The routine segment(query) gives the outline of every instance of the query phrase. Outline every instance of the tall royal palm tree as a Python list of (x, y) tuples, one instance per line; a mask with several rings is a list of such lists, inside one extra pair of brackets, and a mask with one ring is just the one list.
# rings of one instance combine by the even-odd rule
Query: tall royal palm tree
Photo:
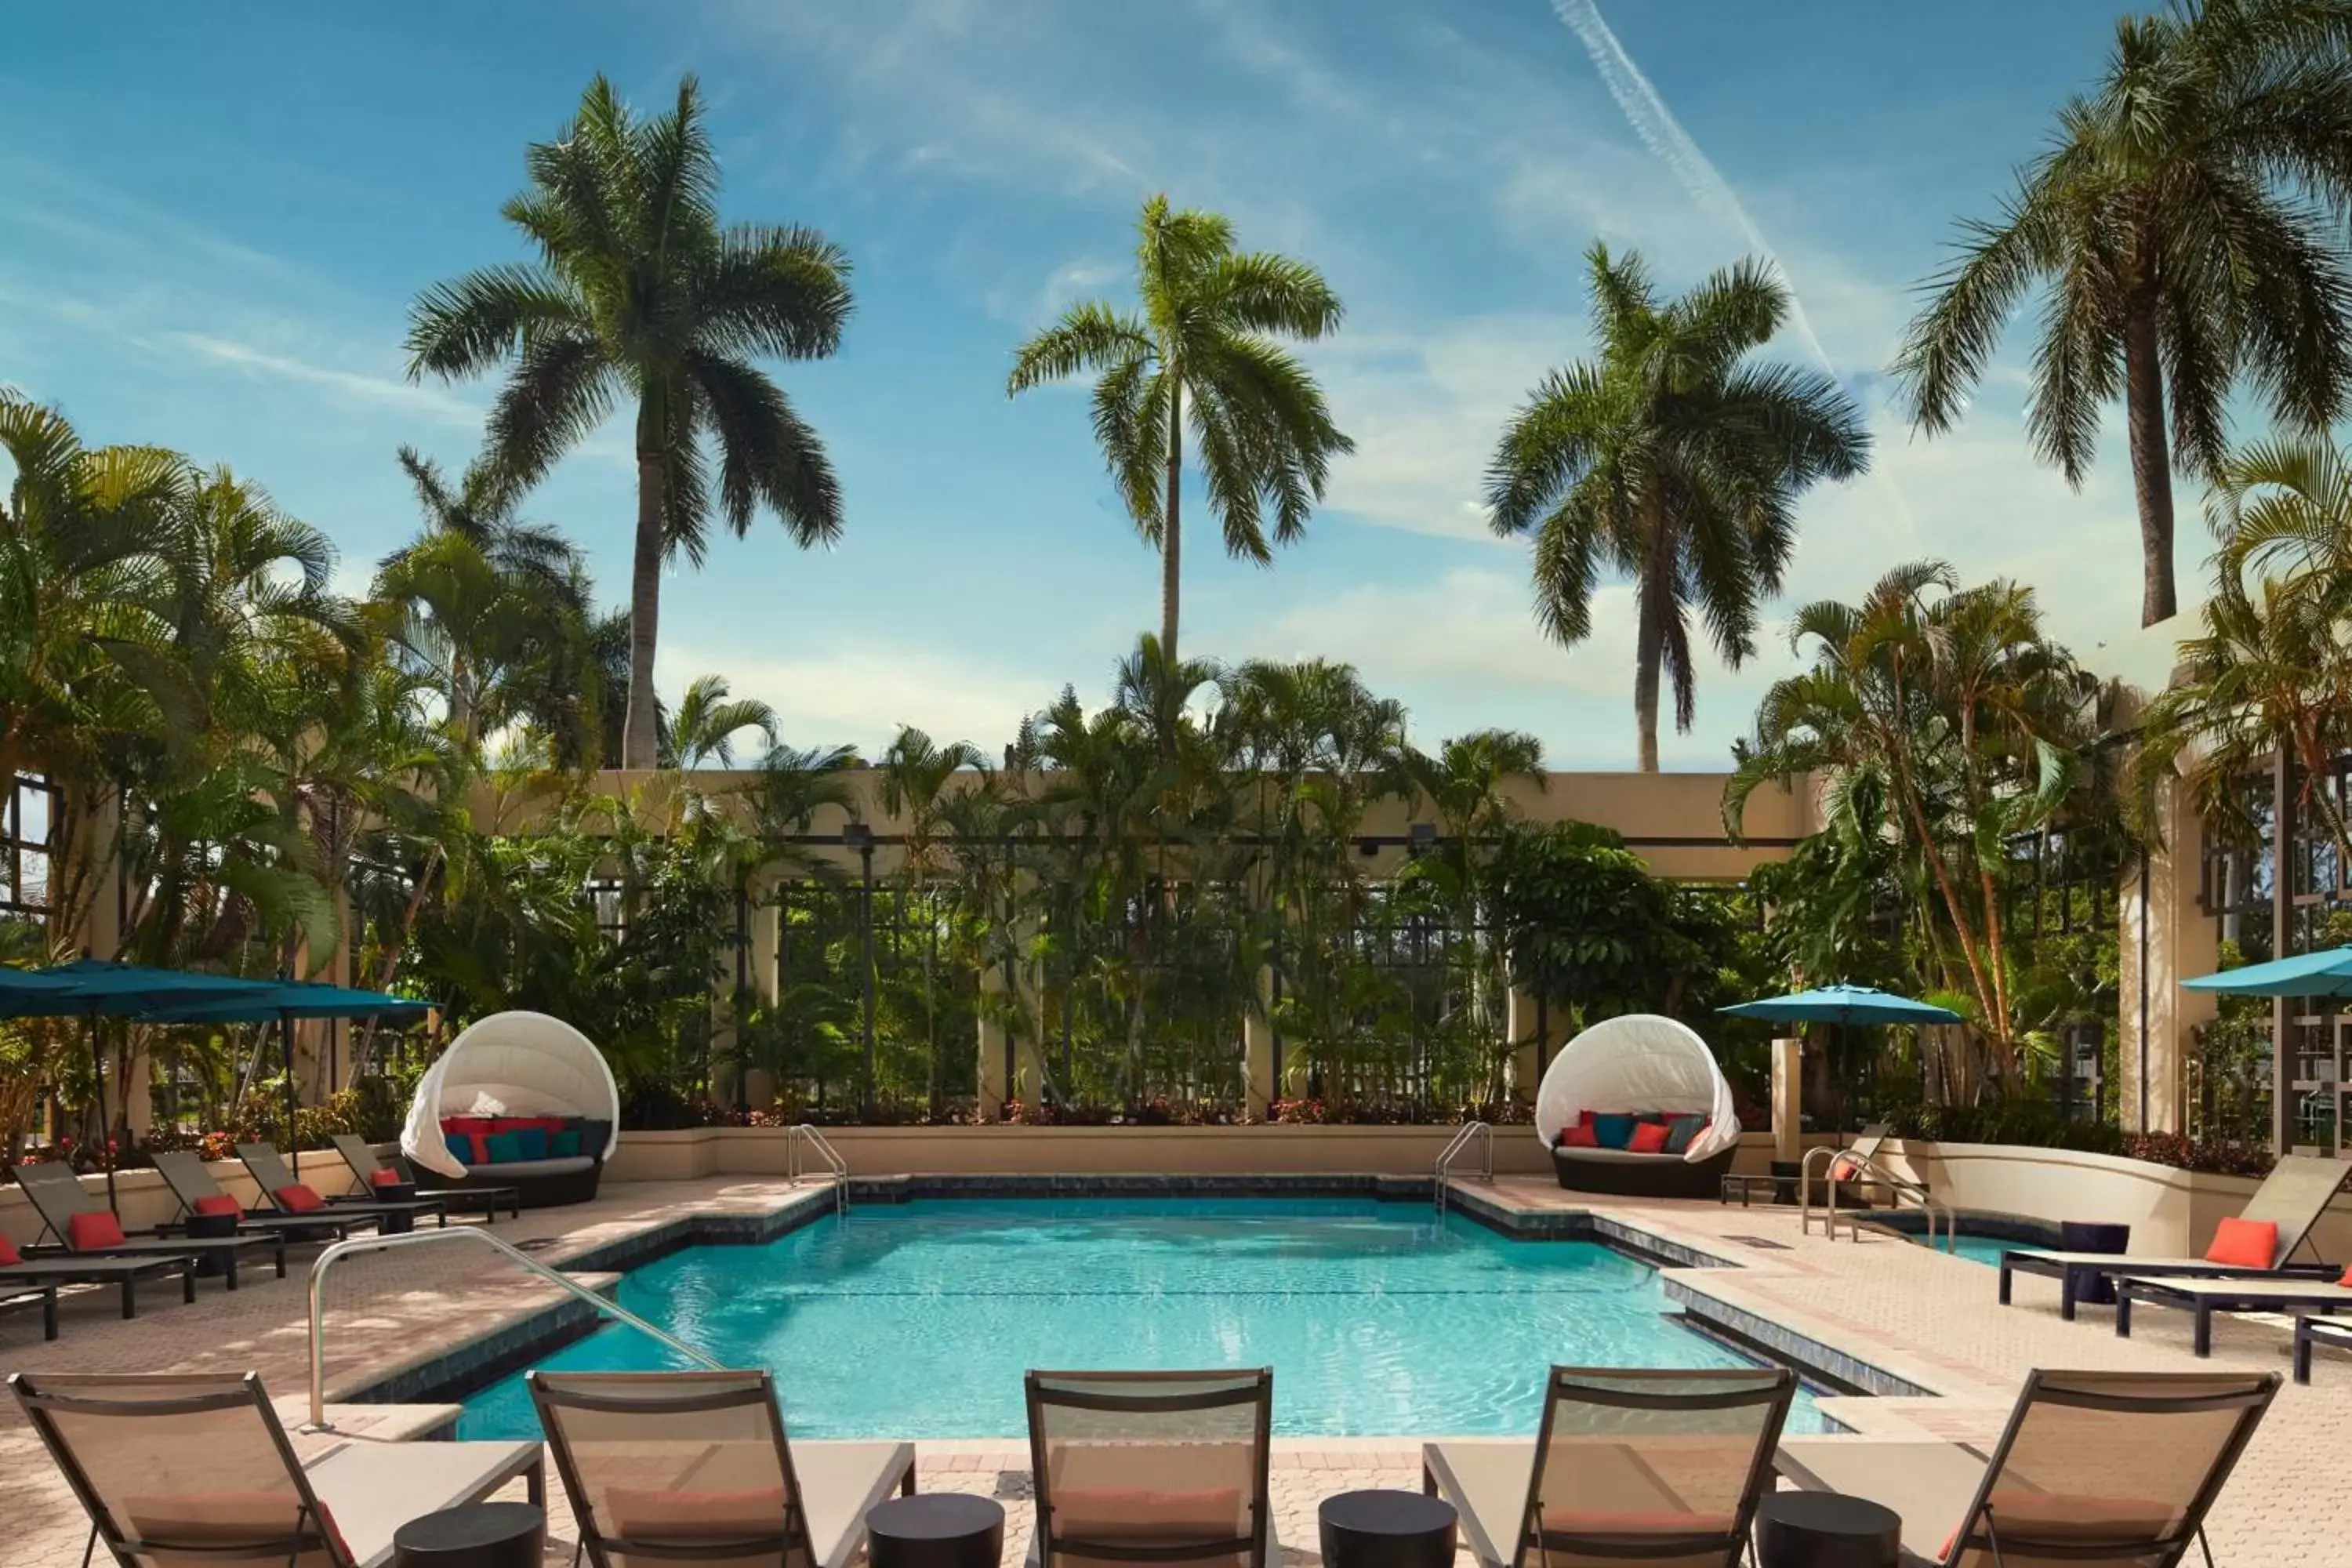
[(1917, 428), (1937, 434), (1957, 424), (2020, 301), (2038, 285), (2044, 294), (2026, 426), (2036, 451), (2079, 488), (2095, 454), (2103, 405), (2122, 395), (2143, 550), (2143, 625), (2175, 615), (2173, 472), (2212, 480), (2228, 458), (2227, 404), (2234, 387), (2249, 385), (2276, 421), (2315, 429), (2339, 414), (2352, 387), (2352, 294), (2340, 234), (2352, 196), (2352, 13), (2333, 0), (2187, 0), (2163, 15), (2125, 16), (2099, 86), (2063, 106), (2051, 148), (2025, 166), (1996, 220), (1968, 222), (1951, 265), (1931, 283), (1935, 298), (1912, 324), (1895, 367)]
[(1773, 337), (1789, 311), (1788, 292), (1761, 262), (1750, 259), (1714, 274), (1684, 297), (1662, 303), (1639, 256), (1614, 258), (1599, 243), (1588, 253), (1597, 357), (1549, 374), (1505, 429), (1487, 473), (1486, 498), (1495, 531), (1507, 536), (1533, 531), (1537, 616), (1554, 640), (1571, 647), (1591, 634), (1591, 601), (1605, 573), (1631, 577), (1636, 595), (1635, 704), (1641, 770), (1658, 771), (1657, 723), (1661, 674), (1673, 682), (1677, 730), (1688, 731), (1695, 715), (1694, 609), (1723, 661), (1736, 668), (1753, 650), (1759, 599), (1777, 593), (1793, 544), (1795, 500), (1818, 479), (1849, 479), (1865, 469), (1871, 440), (1855, 404), (1826, 375), (1779, 363), (1749, 363), (1747, 356)]
[[(407, 343), (410, 376), (466, 377), (512, 365), (489, 417), (485, 464), (508, 493), (529, 487), (626, 399), (634, 402), (637, 503), (631, 582), (629, 675), (621, 765), (649, 769), (658, 762), (654, 673), (661, 567), (676, 554), (702, 563), (712, 509), (740, 538), (764, 506), (803, 547), (835, 541), (842, 528), (841, 491), (818, 437), (756, 360), (825, 358), (835, 351), (852, 306), (845, 255), (810, 228), (719, 222), (717, 163), (704, 128), (695, 79), (685, 78), (670, 111), (640, 121), (600, 75), (562, 135), (528, 152), (529, 185), (502, 212), (539, 252), (538, 263), (495, 266), (431, 287), (413, 303)], [(716, 476), (705, 462), (704, 437), (717, 451)]]
[(1273, 559), (1264, 515), (1272, 510), (1272, 544), (1289, 544), (1302, 536), (1311, 506), (1322, 499), (1331, 458), (1354, 448), (1332, 421), (1319, 386), (1277, 339), (1318, 340), (1338, 328), (1343, 307), (1318, 271), (1305, 263), (1267, 252), (1236, 253), (1231, 223), (1213, 212), (1171, 209), (1164, 195), (1154, 195), (1141, 208), (1137, 260), (1138, 310), (1123, 311), (1102, 300), (1076, 304), (1021, 348), (1007, 384), (1009, 395), (1082, 373), (1094, 373), (1093, 422), (1108, 469), (1140, 534), (1162, 555), (1160, 651), (1171, 666), (1178, 660), (1181, 555), (1181, 490), (1188, 426), (1210, 507), (1231, 555), (1265, 564)]

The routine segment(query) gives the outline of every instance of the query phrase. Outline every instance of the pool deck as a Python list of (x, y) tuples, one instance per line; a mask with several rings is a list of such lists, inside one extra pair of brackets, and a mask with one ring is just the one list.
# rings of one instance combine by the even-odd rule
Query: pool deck
[[(1464, 1205), (1507, 1226), (1578, 1215), (1666, 1255), (1717, 1264), (1668, 1269), (1666, 1287), (1693, 1310), (1729, 1322), (1775, 1326), (1808, 1356), (1833, 1355), (1851, 1378), (1889, 1391), (1869, 1398), (1824, 1397), (1822, 1407), (1864, 1438), (1933, 1436), (1981, 1446), (1995, 1436), (2028, 1368), (2285, 1369), (2289, 1337), (2281, 1321), (2218, 1319), (2210, 1361), (2191, 1357), (2186, 1313), (2142, 1313), (2130, 1341), (2116, 1339), (2105, 1309), (2090, 1308), (2072, 1325), (2058, 1319), (2054, 1282), (2020, 1277), (2015, 1308), (1996, 1307), (1994, 1270), (1885, 1236), (1832, 1243), (1800, 1235), (1793, 1209), (1587, 1197), (1530, 1177), (1456, 1184)], [(136, 1322), (120, 1321), (111, 1292), (69, 1293), (59, 1342), (42, 1342), (35, 1307), (0, 1312), (0, 1371), (258, 1371), (291, 1427), (305, 1415), (308, 1379), (304, 1253), (283, 1280), (250, 1272), (234, 1295), (207, 1279), (194, 1308), (163, 1289), (149, 1292)], [(494, 1323), (543, 1311), (561, 1299), (556, 1289), (462, 1244), (360, 1258), (330, 1276), (329, 1395), (379, 1383)], [(2312, 1456), (2352, 1451), (2352, 1355), (2322, 1351), (2312, 1388), (2285, 1385), (2214, 1511), (2212, 1542), (2221, 1568), (2314, 1568), (2345, 1561), (2341, 1542), (2352, 1537), (2352, 1489), (2325, 1483)], [(677, 1234), (678, 1226), (776, 1228), (794, 1208), (826, 1202), (816, 1183), (714, 1177), (689, 1183), (609, 1184), (593, 1204), (502, 1218), (492, 1233), (545, 1261), (600, 1264)], [(1277, 1439), (1272, 1471), (1279, 1531), (1292, 1566), (1316, 1559), (1315, 1506), (1325, 1495), (1371, 1486), (1419, 1488), (1417, 1438)], [(11, 1400), (0, 1399), (0, 1506), (10, 1568), (69, 1568), (79, 1563), (89, 1525)], [(1030, 1531), (1027, 1455), (1017, 1435), (1000, 1441), (920, 1443), (920, 1487), (993, 1495), (1008, 1501), (1007, 1563), (1019, 1563)], [(454, 1414), (446, 1405), (333, 1405), (335, 1437), (294, 1436), (306, 1454), (337, 1441), (392, 1441), (434, 1430)], [(551, 1479), (550, 1564), (571, 1562), (572, 1522)]]

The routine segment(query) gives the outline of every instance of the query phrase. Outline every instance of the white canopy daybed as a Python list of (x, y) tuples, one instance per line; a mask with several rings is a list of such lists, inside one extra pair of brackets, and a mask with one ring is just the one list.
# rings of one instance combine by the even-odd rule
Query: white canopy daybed
[[(593, 1197), (602, 1165), (618, 1145), (619, 1090), (601, 1050), (571, 1025), (544, 1014), (512, 1010), (480, 1019), (462, 1032), (421, 1079), (402, 1133), (401, 1151), (414, 1164), (457, 1185), (520, 1188), (525, 1203), (538, 1207)], [(499, 1158), (460, 1157), (459, 1144), (479, 1152), (489, 1135), (536, 1127), (563, 1150), (525, 1158)]]
[[(1550, 1153), (1562, 1188), (1633, 1195), (1715, 1196), (1737, 1146), (1740, 1129), (1731, 1092), (1706, 1042), (1679, 1021), (1654, 1015), (1625, 1015), (1595, 1024), (1571, 1039), (1549, 1066), (1538, 1093), (1534, 1128)], [(1625, 1146), (1644, 1121), (1663, 1126), (1666, 1143), (1653, 1151)]]

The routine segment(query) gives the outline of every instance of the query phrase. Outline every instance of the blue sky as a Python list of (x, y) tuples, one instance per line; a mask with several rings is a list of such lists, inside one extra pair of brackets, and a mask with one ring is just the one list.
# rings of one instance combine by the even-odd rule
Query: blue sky
[[(1541, 734), (1554, 767), (1623, 767), (1632, 758), (1630, 601), (1604, 590), (1591, 643), (1559, 651), (1531, 623), (1523, 548), (1487, 537), (1474, 500), (1496, 428), (1541, 374), (1586, 347), (1581, 251), (1596, 237), (1643, 251), (1669, 287), (1769, 247), (1802, 306), (1776, 353), (1826, 360), (1871, 408), (1881, 447), (1872, 477), (1808, 499), (1790, 600), (1853, 594), (1895, 560), (1925, 553), (2037, 584), (2056, 630), (2098, 668), (2160, 675), (2169, 641), (2138, 633), (2137, 537), (2119, 432), (2081, 495), (2030, 458), (2019, 426), (2023, 339), (2017, 333), (1961, 430), (1930, 444), (1908, 436), (1877, 379), (1958, 215), (1987, 215), (2064, 96), (2096, 72), (2116, 13), (2095, 0), (1986, 0), (1962, 8), (1845, 0), (1173, 0), (1148, 6), (1072, 0), (786, 0), (687, 5), (409, 4), (393, 7), (123, 5), (102, 27), (56, 5), (15, 13), (0, 79), (0, 381), (64, 406), (90, 441), (153, 440), (236, 468), (336, 540), (351, 586), (417, 524), (392, 451), (407, 441), (458, 468), (472, 453), (489, 385), (408, 385), (399, 346), (409, 298), (437, 278), (522, 254), (496, 211), (598, 69), (649, 110), (698, 72), (725, 171), (728, 217), (814, 224), (853, 255), (858, 310), (839, 358), (780, 373), (843, 472), (848, 530), (837, 550), (799, 552), (771, 521), (666, 582), (660, 683), (670, 696), (713, 669), (777, 706), (791, 741), (879, 746), (899, 721), (993, 746), (1069, 681), (1091, 700), (1156, 609), (1157, 569), (1105, 482), (1077, 388), (1003, 397), (1013, 346), (1072, 299), (1125, 295), (1133, 212), (1150, 191), (1231, 215), (1244, 242), (1317, 262), (1349, 307), (1343, 332), (1307, 353), (1356, 443), (1306, 542), (1266, 571), (1187, 551), (1188, 653), (1346, 658), (1410, 707), (1421, 740), (1494, 723)], [(633, 497), (625, 426), (570, 458), (524, 509), (585, 545), (610, 595), (623, 586)], [(1765, 682), (1790, 666), (1777, 630), (1747, 668), (1702, 674), (1697, 730), (1666, 745), (1669, 766), (1719, 767)], [(2183, 492), (2184, 591), (2209, 548)]]

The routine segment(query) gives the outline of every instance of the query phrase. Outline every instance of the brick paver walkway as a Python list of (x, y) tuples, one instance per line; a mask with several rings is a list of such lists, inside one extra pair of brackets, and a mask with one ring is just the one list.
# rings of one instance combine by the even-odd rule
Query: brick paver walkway
[[(2188, 1317), (2158, 1310), (2138, 1315), (2132, 1341), (2117, 1340), (2104, 1309), (2087, 1308), (2073, 1325), (2056, 1318), (2054, 1284), (2021, 1277), (2015, 1309), (1996, 1307), (1993, 1270), (1889, 1237), (1829, 1243), (1799, 1236), (1793, 1210), (1580, 1198), (1531, 1178), (1468, 1189), (1514, 1209), (1582, 1208), (1740, 1267), (1671, 1271), (1677, 1287), (1792, 1329), (1934, 1393), (1933, 1398), (1825, 1398), (1822, 1407), (1866, 1436), (1935, 1436), (1979, 1444), (1995, 1436), (2023, 1373), (2032, 1366), (2157, 1370), (2231, 1366), (2285, 1370), (2287, 1332), (2274, 1321), (2225, 1320), (2209, 1363), (2189, 1356)], [(111, 1294), (84, 1293), (68, 1300), (61, 1341), (40, 1342), (37, 1310), (0, 1313), (0, 1370), (258, 1370), (291, 1426), (302, 1418), (308, 1378), (305, 1267), (278, 1281), (263, 1269), (233, 1296), (207, 1280), (194, 1309), (158, 1290), (131, 1324), (116, 1320)], [(2284, 1387), (2213, 1517), (2214, 1547), (2222, 1568), (2315, 1568), (2345, 1562), (2352, 1533), (2352, 1489), (2331, 1484), (2315, 1457), (2352, 1452), (2352, 1364), (2324, 1352), (2314, 1388)], [(543, 1306), (554, 1290), (489, 1256), (461, 1246), (412, 1249), (394, 1259), (362, 1258), (330, 1277), (329, 1391), (374, 1378), (499, 1317)], [(688, 1184), (610, 1184), (594, 1204), (502, 1220), (494, 1233), (551, 1261), (689, 1214), (768, 1211), (804, 1196), (782, 1182), (719, 1178)], [(1273, 1479), (1280, 1533), (1291, 1568), (1316, 1555), (1315, 1506), (1324, 1495), (1369, 1486), (1419, 1487), (1417, 1443), (1402, 1437), (1277, 1441)], [(10, 1400), (0, 1402), (0, 1508), (8, 1568), (68, 1568), (79, 1563), (88, 1525)], [(1008, 1503), (1006, 1561), (1019, 1563), (1030, 1532), (1026, 1449), (1013, 1440), (920, 1444), (920, 1487), (993, 1495)], [(445, 1412), (425, 1406), (340, 1406), (333, 1415), (342, 1440), (386, 1440), (428, 1426)], [(551, 1563), (571, 1560), (572, 1523), (551, 1477)]]

